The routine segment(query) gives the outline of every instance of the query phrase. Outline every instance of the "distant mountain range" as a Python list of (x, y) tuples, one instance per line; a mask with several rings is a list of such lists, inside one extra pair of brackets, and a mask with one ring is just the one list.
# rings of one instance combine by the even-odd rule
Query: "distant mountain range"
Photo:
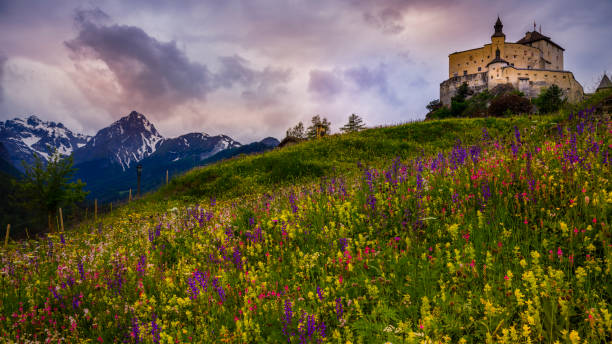
[(141, 164), (143, 168), (141, 186), (143, 192), (150, 191), (165, 182), (166, 171), (172, 176), (183, 172), (189, 169), (238, 155), (262, 152), (276, 147), (279, 143), (277, 139), (270, 137), (244, 146), (226, 135), (211, 136), (205, 133), (190, 133), (174, 138), (164, 138), (142, 113), (133, 112), (99, 131), (93, 137), (72, 132), (61, 123), (46, 122), (33, 115), (25, 119), (18, 118), (0, 123), (0, 171), (12, 175), (17, 175), (23, 171), (22, 160), (31, 165), (36, 154), (47, 162), (51, 151), (57, 149), (64, 157), (72, 154), (77, 178), (87, 183), (86, 189), (90, 192), (89, 198), (97, 198), (102, 201), (110, 201), (127, 197), (130, 187), (135, 196), (136, 190), (136, 165)]

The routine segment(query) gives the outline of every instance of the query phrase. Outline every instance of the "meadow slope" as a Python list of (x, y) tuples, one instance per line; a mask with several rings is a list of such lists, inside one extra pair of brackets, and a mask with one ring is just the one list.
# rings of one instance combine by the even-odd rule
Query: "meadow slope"
[(413, 123), (324, 138), (254, 156), (241, 157), (189, 172), (144, 199), (125, 206), (95, 222), (84, 223), (70, 232), (49, 235), (45, 239), (14, 243), (0, 251), (0, 336), (8, 341), (188, 343), (218, 342), (451, 343), (603, 343), (612, 341), (611, 233), (612, 201), (610, 158), (612, 123), (608, 115), (598, 115), (589, 110), (551, 116), (448, 120)]

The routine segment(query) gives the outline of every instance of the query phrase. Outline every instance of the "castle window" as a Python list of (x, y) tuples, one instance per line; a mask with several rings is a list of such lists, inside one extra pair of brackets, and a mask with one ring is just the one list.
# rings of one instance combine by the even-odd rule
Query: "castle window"
[(467, 70), (464, 70), (463, 73), (464, 76), (467, 75)]
[(489, 57), (491, 56), (487, 56), (487, 59), (491, 58)]
[(567, 78), (565, 77), (567, 76), (563, 76), (563, 79)]
[(481, 67), (478, 67), (478, 71), (480, 72), (481, 71)]
[(493, 79), (493, 76), (491, 76), (491, 79)]
[(517, 58), (517, 55), (513, 55), (514, 58)]

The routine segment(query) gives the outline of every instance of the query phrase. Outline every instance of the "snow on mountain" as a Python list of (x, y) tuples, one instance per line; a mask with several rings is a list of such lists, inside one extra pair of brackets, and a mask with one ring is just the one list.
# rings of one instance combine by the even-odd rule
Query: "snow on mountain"
[(65, 155), (70, 155), (73, 151), (87, 143), (90, 138), (90, 136), (74, 133), (62, 124), (50, 121), (43, 121), (33, 114), (25, 119), (17, 118), (0, 123), (0, 140), (4, 145), (9, 153), (11, 163), (18, 168), (22, 169), (21, 161), (23, 160), (31, 164), (34, 160), (34, 154), (36, 154), (45, 160), (49, 159), (50, 153), (57, 149), (60, 154)]
[(121, 118), (107, 127), (102, 129), (90, 140), (83, 146), (77, 149), (74, 153), (75, 164), (93, 160), (107, 159), (119, 165), (123, 171), (127, 170), (132, 165), (153, 154), (164, 140), (164, 138), (148, 120), (145, 116), (133, 110), (129, 115)]

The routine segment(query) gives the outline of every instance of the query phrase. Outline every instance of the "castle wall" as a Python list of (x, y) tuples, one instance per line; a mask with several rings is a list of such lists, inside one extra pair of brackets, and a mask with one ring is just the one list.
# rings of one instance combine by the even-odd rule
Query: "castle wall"
[[(542, 52), (539, 48), (521, 44), (513, 43), (498, 43), (494, 44), (486, 44), (483, 47), (455, 53), (449, 55), (449, 78), (466, 74), (470, 74), (479, 73), (487, 71), (487, 64), (495, 58), (495, 50), (500, 47), (500, 57), (512, 64), (517, 68), (546, 69), (553, 69), (550, 64), (545, 64), (542, 58)], [(560, 50), (560, 57), (560, 65), (562, 68), (563, 54)]]
[(550, 64), (547, 63), (544, 69), (557, 70), (563, 70), (564, 66), (563, 57), (563, 50), (546, 40), (540, 40), (529, 44), (529, 46), (535, 47), (542, 51), (542, 57), (546, 60), (550, 62)]
[(457, 88), (461, 86), (465, 82), (467, 83), (469, 88), (475, 92), (481, 92), (487, 89), (488, 86), (487, 81), (487, 72), (471, 74), (464, 76), (459, 76), (450, 78), (440, 84), (440, 100), (442, 104), (446, 105), (450, 105), (452, 97), (456, 94)]
[[(570, 102), (576, 102), (582, 100), (584, 93), (582, 86), (575, 79), (572, 73), (568, 71), (532, 70), (522, 69), (518, 69), (510, 67), (503, 67), (500, 71), (500, 78), (496, 80), (499, 83), (509, 83), (524, 93), (527, 97), (532, 98), (537, 97), (540, 93), (542, 88), (549, 87), (554, 84), (558, 86), (563, 90), (564, 94)], [(492, 84), (491, 82), (488, 87), (493, 87)]]

